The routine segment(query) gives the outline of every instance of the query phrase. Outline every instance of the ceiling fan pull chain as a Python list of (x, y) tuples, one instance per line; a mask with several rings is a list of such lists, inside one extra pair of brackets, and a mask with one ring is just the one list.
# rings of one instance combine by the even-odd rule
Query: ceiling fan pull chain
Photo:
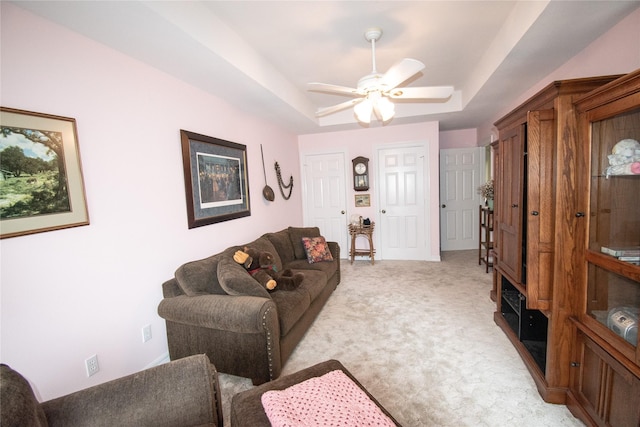
[[(275, 162), (275, 168), (278, 182), (280, 191), (284, 199), (287, 200), (291, 197), (293, 185), (293, 178), (291, 175), (289, 182), (289, 184), (285, 185), (282, 179), (280, 167), (278, 163), (279, 162)], [(284, 190), (285, 189), (289, 189), (289, 191), (288, 195), (285, 195)]]

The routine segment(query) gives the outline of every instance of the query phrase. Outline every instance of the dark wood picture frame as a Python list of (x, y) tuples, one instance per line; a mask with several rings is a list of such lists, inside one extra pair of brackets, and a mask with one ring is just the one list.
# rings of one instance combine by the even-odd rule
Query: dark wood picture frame
[(0, 170), (0, 238), (8, 238), (73, 227), (88, 225), (89, 221), (75, 119), (71, 118), (4, 107), (0, 107), (0, 149), (3, 153)]
[(236, 143), (184, 130), (180, 130), (181, 138), (186, 199), (188, 218), (188, 229), (235, 219), (251, 215), (250, 206), (246, 146)]

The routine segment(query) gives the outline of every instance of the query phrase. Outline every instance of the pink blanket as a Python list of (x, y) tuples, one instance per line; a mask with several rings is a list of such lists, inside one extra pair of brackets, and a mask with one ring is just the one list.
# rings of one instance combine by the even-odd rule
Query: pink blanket
[(361, 388), (356, 385), (342, 370), (335, 370), (318, 377), (312, 378), (280, 391), (276, 390), (268, 391), (263, 394), (261, 400), (266, 413), (273, 427), (285, 427), (308, 426), (320, 427), (325, 426), (396, 426), (367, 395)]

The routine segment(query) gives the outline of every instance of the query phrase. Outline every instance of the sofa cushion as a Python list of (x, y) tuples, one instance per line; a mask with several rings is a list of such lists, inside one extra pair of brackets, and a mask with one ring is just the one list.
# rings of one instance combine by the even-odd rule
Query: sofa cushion
[(0, 368), (0, 425), (5, 426), (19, 426), (42, 427), (47, 426), (47, 420), (43, 410), (36, 398), (30, 385), (26, 379), (20, 374), (7, 365), (1, 363)]
[(295, 259), (306, 259), (306, 254), (302, 240), (303, 237), (320, 237), (320, 231), (318, 227), (288, 227), (289, 235), (294, 251)]
[(326, 241), (324, 237), (320, 236), (321, 237), (303, 237), (302, 239), (307, 259), (310, 264), (319, 262), (328, 261), (333, 261), (333, 258)]
[(327, 278), (329, 278), (333, 276), (337, 270), (338, 262), (334, 260), (330, 262), (322, 262), (310, 264), (305, 258), (300, 260), (295, 260), (285, 265), (285, 268), (290, 268), (295, 272), (300, 271), (306, 273), (306, 271), (313, 270), (321, 271), (325, 273)]
[(291, 291), (276, 291), (271, 294), (271, 298), (275, 302), (277, 309), (281, 335), (285, 336), (298, 321), (307, 310), (309, 308), (311, 300), (308, 291), (304, 289), (299, 288)]
[(298, 289), (301, 289), (308, 293), (311, 301), (315, 300), (317, 296), (319, 296), (327, 285), (328, 276), (324, 272), (319, 270), (314, 270), (306, 269), (304, 270), (294, 270), (293, 269), (294, 273), (301, 272), (304, 274), (304, 279), (300, 285)]
[(217, 265), (221, 255), (215, 255), (204, 259), (185, 263), (176, 270), (175, 275), (176, 280), (181, 290), (188, 296), (194, 296), (210, 294), (219, 294), (224, 295), (225, 291), (220, 287), (217, 277)]
[(217, 278), (222, 288), (227, 294), (232, 295), (255, 296), (259, 297), (270, 298), (269, 292), (255, 279), (248, 273), (244, 267), (233, 260), (231, 252), (225, 252), (218, 263)]
[(284, 266), (291, 261), (295, 259), (294, 250), (290, 239), (288, 230), (285, 229), (278, 232), (270, 233), (264, 235), (273, 245), (276, 251), (279, 255)]

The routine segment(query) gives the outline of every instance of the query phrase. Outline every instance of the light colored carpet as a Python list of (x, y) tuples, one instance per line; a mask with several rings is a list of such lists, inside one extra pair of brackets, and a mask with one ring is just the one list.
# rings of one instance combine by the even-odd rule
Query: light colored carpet
[[(492, 274), (477, 264), (477, 251), (443, 252), (442, 262), (398, 261), (377, 261), (373, 267), (368, 261), (342, 262), (342, 281), (285, 366), (283, 374), (288, 374), (330, 358), (339, 359), (403, 426), (532, 426), (584, 426), (562, 405), (547, 404), (540, 398), (533, 381), (517, 352), (493, 321), (495, 305), (489, 298)], [(252, 387), (250, 380), (220, 373), (225, 424), (230, 427), (229, 406), (231, 395)]]

